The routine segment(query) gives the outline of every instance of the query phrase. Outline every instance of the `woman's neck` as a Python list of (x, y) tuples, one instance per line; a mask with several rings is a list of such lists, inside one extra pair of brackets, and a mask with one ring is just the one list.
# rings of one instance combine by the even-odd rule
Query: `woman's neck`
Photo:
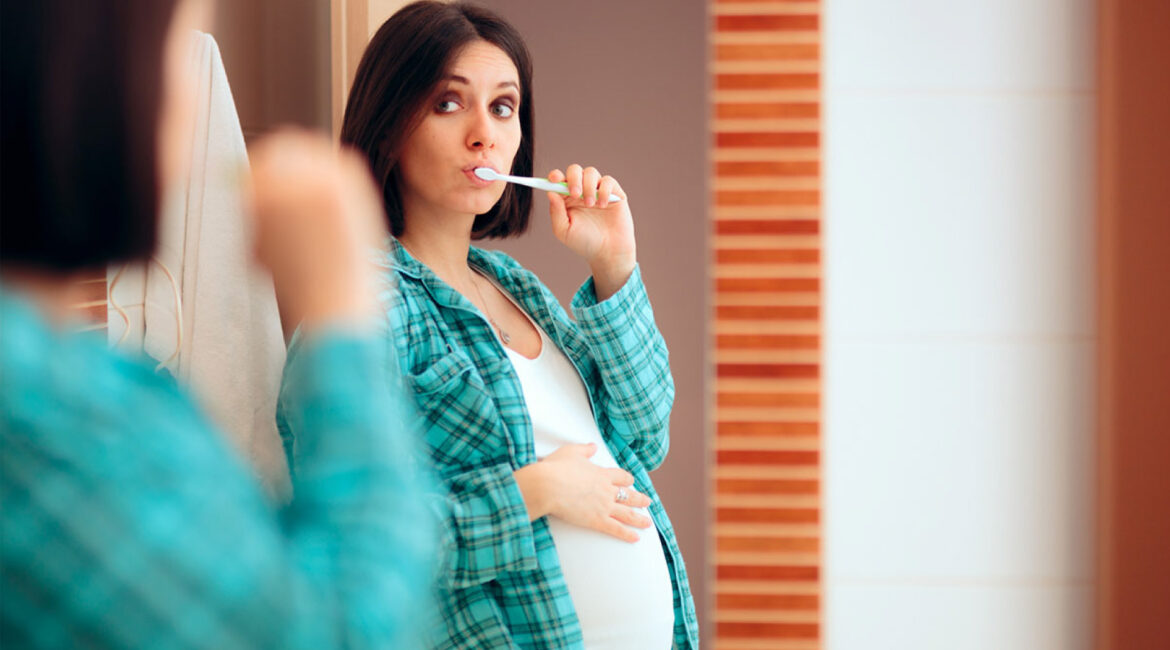
[(405, 230), (397, 239), (415, 259), (422, 263), (451, 286), (461, 290), (470, 280), (470, 271), (467, 262), (471, 241), (471, 230), (476, 215), (438, 217), (407, 218)]

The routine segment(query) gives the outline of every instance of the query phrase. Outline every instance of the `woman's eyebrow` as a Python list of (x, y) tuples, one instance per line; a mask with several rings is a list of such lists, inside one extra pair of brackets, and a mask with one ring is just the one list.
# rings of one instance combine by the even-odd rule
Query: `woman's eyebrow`
[[(445, 80), (458, 82), (466, 85), (470, 85), (471, 81), (467, 78), (459, 75), (452, 74), (445, 77)], [(502, 82), (497, 85), (497, 88), (511, 87), (519, 90), (519, 86), (517, 82), (511, 80)]]

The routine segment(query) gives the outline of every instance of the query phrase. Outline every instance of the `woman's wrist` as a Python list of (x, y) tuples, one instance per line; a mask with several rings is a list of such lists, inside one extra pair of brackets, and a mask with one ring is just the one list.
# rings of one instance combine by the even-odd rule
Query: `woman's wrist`
[(603, 260), (591, 262), (590, 266), (594, 281), (594, 289), (598, 303), (602, 302), (618, 292), (625, 284), (632, 274), (637, 264), (635, 254), (632, 252), (627, 255), (623, 255), (611, 260)]
[(518, 469), (513, 472), (513, 477), (520, 491), (529, 515), (529, 520), (533, 521), (549, 514), (552, 507), (551, 499), (544, 463), (537, 462)]

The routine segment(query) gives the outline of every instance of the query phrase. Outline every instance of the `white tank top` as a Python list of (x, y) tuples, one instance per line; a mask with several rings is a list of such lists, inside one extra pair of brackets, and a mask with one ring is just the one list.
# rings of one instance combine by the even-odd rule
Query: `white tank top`
[[(585, 647), (589, 650), (668, 650), (672, 646), (674, 621), (673, 592), (665, 557), (656, 527), (636, 529), (641, 539), (632, 544), (589, 529), (575, 526), (550, 515), (548, 522), (565, 578), (583, 631)], [(510, 349), (506, 349), (521, 383), (533, 427), (536, 456), (542, 459), (566, 444), (596, 443), (598, 451), (590, 460), (601, 467), (618, 467), (597, 426), (583, 381), (571, 362), (537, 325), (541, 338), (541, 351), (537, 358), (529, 359)], [(638, 511), (649, 518), (645, 508)]]

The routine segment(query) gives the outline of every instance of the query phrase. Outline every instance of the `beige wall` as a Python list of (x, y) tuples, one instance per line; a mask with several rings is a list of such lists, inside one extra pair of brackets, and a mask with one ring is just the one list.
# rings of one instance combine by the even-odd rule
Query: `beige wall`
[(211, 32), (219, 46), (245, 136), (250, 138), (279, 124), (291, 123), (323, 130), (329, 129), (331, 121), (329, 3), (321, 0), (216, 0), (215, 19)]
[[(705, 350), (707, 314), (706, 234), (707, 230), (706, 9), (702, 3), (680, 3), (663, 0), (628, 1), (598, 0), (586, 4), (513, 0), (493, 0), (482, 3), (499, 11), (523, 33), (535, 59), (536, 174), (575, 162), (592, 165), (615, 176), (629, 193), (636, 224), (640, 262), (660, 327), (669, 346), (677, 394), (672, 420), (672, 444), (667, 463), (652, 476), (677, 530), (698, 603), (705, 638), (710, 626), (705, 625), (707, 512)], [(536, 272), (566, 304), (589, 270), (553, 238), (548, 222), (546, 198), (537, 198), (530, 234), (521, 239), (497, 244)]]

